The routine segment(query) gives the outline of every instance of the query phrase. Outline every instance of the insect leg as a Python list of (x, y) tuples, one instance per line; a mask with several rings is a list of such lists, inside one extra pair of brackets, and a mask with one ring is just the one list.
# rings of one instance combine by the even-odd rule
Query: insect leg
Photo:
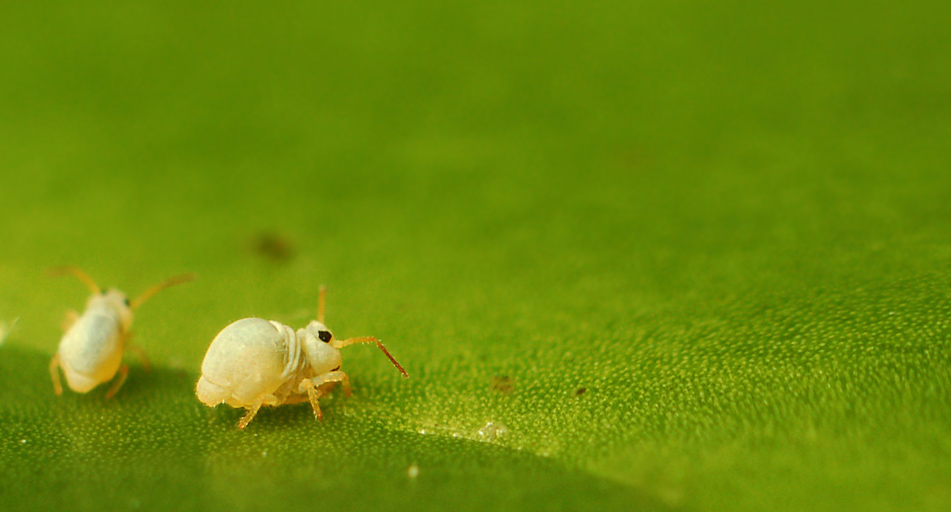
[[(298, 386), (298, 393), (307, 393), (307, 399), (310, 403), (314, 412), (315, 419), (319, 421), (322, 420), (322, 413), (319, 404), (319, 398), (325, 394), (322, 390), (315, 386), (313, 382), (309, 379), (303, 379)], [(301, 395), (293, 395), (283, 402), (286, 403), (297, 403), (305, 401)]]
[(243, 430), (253, 419), (262, 405), (263, 400), (259, 399), (253, 403), (251, 407), (247, 407), (247, 413), (239, 421), (237, 425), (238, 428)]
[(338, 370), (336, 371), (332, 371), (315, 377), (309, 380), (315, 388), (319, 388), (323, 385), (337, 383), (337, 382), (341, 383), (345, 393), (348, 397), (351, 395), (349, 378), (345, 372)]
[(51, 377), (54, 389), (55, 395), (62, 395), (62, 387), (59, 373), (60, 361), (60, 356), (58, 352), (51, 360), (49, 367)]
[(350, 385), (349, 378), (345, 373), (341, 371), (339, 373), (343, 374), (343, 378), (341, 382), (342, 387), (346, 396), (349, 397), (351, 396), (351, 389)]
[(122, 386), (126, 380), (128, 375), (128, 366), (124, 364), (118, 369), (119, 376), (109, 391), (105, 395), (106, 399), (111, 399), (117, 392)]
[(320, 408), (318, 399), (321, 396), (319, 390), (315, 389), (312, 385), (307, 388), (308, 393), (308, 397), (315, 415), (315, 420), (322, 421), (322, 413)]

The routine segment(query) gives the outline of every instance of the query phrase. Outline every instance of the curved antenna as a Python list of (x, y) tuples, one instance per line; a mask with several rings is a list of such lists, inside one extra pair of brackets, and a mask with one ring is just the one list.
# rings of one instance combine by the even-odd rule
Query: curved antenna
[(407, 373), (403, 368), (387, 350), (381, 342), (376, 337), (358, 337), (354, 338), (350, 338), (343, 340), (334, 340), (330, 343), (336, 348), (341, 348), (349, 345), (361, 343), (375, 343), (390, 360), (395, 367), (402, 373), (404, 377), (409, 377)]
[(195, 279), (197, 275), (189, 273), (172, 277), (150, 288), (131, 301), (129, 307), (133, 310), (135, 310), (157, 293), (169, 287), (188, 282)]
[(91, 290), (94, 295), (99, 295), (101, 290), (97, 283), (87, 274), (79, 268), (74, 266), (61, 266), (49, 269), (49, 274), (52, 276), (72, 275), (84, 283)]
[(319, 295), (317, 315), (317, 319), (322, 325), (324, 322), (324, 317), (326, 297), (326, 285), (320, 285), (319, 291)]

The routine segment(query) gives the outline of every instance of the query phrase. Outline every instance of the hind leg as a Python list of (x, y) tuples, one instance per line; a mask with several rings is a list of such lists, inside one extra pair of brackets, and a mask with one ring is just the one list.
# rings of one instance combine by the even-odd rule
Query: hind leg
[(60, 363), (60, 355), (57, 353), (51, 360), (49, 365), (49, 369), (54, 389), (55, 395), (62, 395), (62, 387), (59, 373)]
[(108, 392), (106, 393), (105, 398), (110, 399), (115, 395), (122, 386), (126, 380), (128, 375), (128, 365), (122, 364), (117, 371), (119, 375), (115, 382)]
[(255, 403), (248, 407), (246, 407), (247, 413), (238, 421), (237, 427), (242, 430), (252, 421), (263, 404), (263, 400), (259, 399)]

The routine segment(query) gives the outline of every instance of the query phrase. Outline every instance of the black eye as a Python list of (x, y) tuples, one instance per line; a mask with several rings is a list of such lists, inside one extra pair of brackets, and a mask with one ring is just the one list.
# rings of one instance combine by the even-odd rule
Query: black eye
[(332, 334), (328, 331), (319, 331), (318, 334), (319, 339), (324, 342), (328, 342), (332, 339)]
[(127, 298), (124, 299), (124, 304), (128, 307), (130, 307), (130, 300)]

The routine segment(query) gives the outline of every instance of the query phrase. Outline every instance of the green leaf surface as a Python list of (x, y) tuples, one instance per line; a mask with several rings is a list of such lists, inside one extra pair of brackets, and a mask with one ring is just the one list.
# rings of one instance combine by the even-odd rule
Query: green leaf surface
[[(695, 1), (661, 4), (596, 2), (351, 5), (190, 4), (174, 2), (74, 6), (0, 5), (0, 322), (0, 510), (271, 510), (309, 508), (352, 510), (945, 510), (951, 507), (951, 200), (951, 77), (948, 3), (734, 4)], [(193, 395), (204, 352), (216, 333), (239, 317), (258, 316), (301, 327), (314, 317), (319, 285), (328, 285), (327, 323), (338, 336), (378, 335), (412, 376), (405, 380), (372, 345), (344, 349), (354, 395), (324, 398), (324, 421), (315, 422), (308, 404), (263, 409), (244, 432), (234, 427), (243, 411), (203, 406)], [(155, 364), (149, 373), (131, 352), (129, 380), (113, 400), (103, 389), (54, 396), (48, 370), (67, 310), (82, 310), (88, 291), (73, 279), (48, 277), (49, 267), (77, 264), (101, 283), (135, 295), (171, 275), (195, 271), (198, 280), (160, 293), (135, 315), (135, 340)]]

